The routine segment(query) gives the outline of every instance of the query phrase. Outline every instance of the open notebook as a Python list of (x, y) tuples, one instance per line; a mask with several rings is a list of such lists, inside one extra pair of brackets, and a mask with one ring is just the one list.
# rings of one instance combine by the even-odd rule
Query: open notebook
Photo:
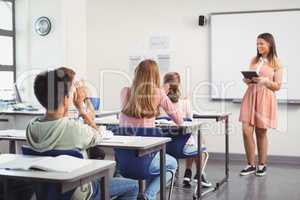
[(0, 169), (22, 170), (29, 170), (34, 169), (46, 171), (70, 173), (90, 164), (91, 164), (91, 160), (82, 159), (66, 155), (63, 155), (55, 157), (32, 157), (22, 156), (14, 158), (10, 158), (10, 157), (5, 158), (5, 155), (1, 155), (0, 157), (1, 163), (0, 161)]

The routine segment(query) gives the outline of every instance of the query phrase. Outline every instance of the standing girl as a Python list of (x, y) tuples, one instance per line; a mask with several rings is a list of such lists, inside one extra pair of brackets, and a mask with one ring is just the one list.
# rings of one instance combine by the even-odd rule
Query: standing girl
[[(256, 70), (260, 77), (251, 79), (244, 79), (244, 81), (248, 86), (247, 90), (242, 100), (239, 120), (242, 122), (244, 145), (247, 158), (248, 164), (240, 173), (242, 176), (254, 173), (258, 176), (265, 176), (267, 168), (267, 148), (268, 144), (267, 137), (267, 129), (277, 127), (277, 102), (275, 92), (281, 88), (282, 78), (282, 67), (277, 56), (275, 41), (271, 33), (262, 33), (257, 38), (257, 55), (252, 60), (250, 66), (250, 70)], [(255, 131), (258, 154), (258, 164), (256, 168), (255, 155), (255, 143), (253, 135)]]

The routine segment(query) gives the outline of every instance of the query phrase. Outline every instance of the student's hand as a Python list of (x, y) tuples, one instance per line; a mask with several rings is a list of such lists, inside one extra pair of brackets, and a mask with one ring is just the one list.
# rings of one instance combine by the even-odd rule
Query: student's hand
[(74, 104), (76, 108), (80, 111), (83, 109), (83, 103), (87, 96), (86, 92), (85, 87), (81, 86), (77, 87), (76, 88), (76, 92), (74, 92), (73, 101)]
[(243, 82), (247, 84), (247, 85), (253, 82), (251, 79), (244, 78), (243, 81)]
[(167, 83), (168, 84), (164, 84), (162, 88), (165, 92), (167, 95), (169, 92), (170, 85)]
[(269, 79), (266, 77), (256, 77), (252, 78), (252, 81), (260, 85), (267, 85), (269, 83)]

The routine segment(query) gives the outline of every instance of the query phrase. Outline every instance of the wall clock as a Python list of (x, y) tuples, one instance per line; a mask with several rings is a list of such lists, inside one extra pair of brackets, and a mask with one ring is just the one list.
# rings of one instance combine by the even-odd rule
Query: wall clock
[(49, 18), (42, 16), (44, 17), (39, 17), (35, 22), (35, 29), (36, 33), (40, 35), (40, 36), (44, 36), (48, 35), (51, 30), (51, 22)]

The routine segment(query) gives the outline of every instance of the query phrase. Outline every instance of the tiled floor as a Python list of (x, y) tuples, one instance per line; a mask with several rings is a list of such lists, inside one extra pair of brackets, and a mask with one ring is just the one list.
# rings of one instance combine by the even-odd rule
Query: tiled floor
[[(220, 189), (203, 197), (206, 200), (300, 200), (300, 166), (290, 165), (275, 164), (268, 167), (267, 175), (263, 177), (257, 177), (254, 175), (250, 175), (246, 177), (239, 177), (239, 171), (244, 167), (244, 163), (238, 162), (230, 162), (230, 173), (229, 182), (221, 187)], [(208, 177), (213, 183), (223, 177), (224, 171), (224, 163), (219, 161), (210, 161), (206, 171)], [(192, 199), (192, 191), (175, 188), (172, 200), (188, 200)], [(180, 173), (180, 177), (182, 177), (184, 172), (184, 167), (181, 163)]]

